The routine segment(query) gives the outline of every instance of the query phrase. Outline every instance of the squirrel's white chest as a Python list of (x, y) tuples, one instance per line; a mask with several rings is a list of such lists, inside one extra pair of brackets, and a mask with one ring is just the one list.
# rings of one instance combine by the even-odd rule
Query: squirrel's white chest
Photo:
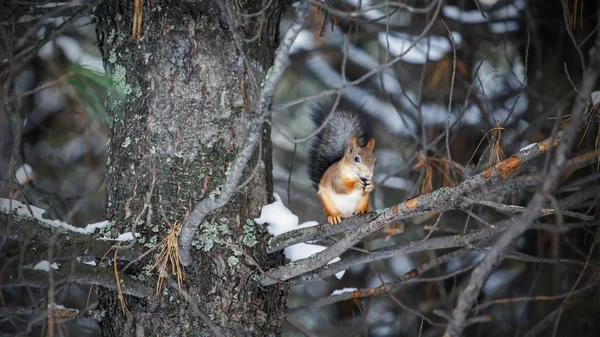
[(339, 210), (343, 217), (348, 217), (352, 216), (356, 208), (358, 203), (363, 197), (362, 191), (356, 190), (349, 194), (339, 194), (333, 193), (329, 195), (330, 199), (338, 210)]

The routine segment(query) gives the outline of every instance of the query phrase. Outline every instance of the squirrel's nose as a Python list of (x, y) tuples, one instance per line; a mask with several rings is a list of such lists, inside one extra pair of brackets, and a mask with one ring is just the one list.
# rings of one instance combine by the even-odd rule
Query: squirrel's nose
[(361, 176), (360, 178), (363, 183), (367, 183), (369, 179), (370, 178), (364, 177)]

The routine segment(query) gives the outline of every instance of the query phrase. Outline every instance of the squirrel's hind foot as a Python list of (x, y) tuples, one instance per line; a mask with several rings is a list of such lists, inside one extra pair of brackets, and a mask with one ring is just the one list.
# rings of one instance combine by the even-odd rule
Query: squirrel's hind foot
[(334, 215), (332, 216), (328, 216), (328, 222), (331, 224), (337, 224), (341, 222), (342, 220), (342, 216), (340, 215)]

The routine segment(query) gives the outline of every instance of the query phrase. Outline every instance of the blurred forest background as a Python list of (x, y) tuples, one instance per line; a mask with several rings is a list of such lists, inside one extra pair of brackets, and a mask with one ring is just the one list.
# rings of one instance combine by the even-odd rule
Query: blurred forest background
[[(335, 1), (313, 1), (309, 19), (291, 49), (292, 63), (276, 88), (271, 126), (274, 190), (301, 221), (325, 221), (308, 177), (307, 136), (315, 129), (309, 115), (316, 102), (332, 104), (339, 95), (338, 107), (363, 111), (372, 122), (375, 130), (377, 166), (371, 209), (381, 209), (443, 187), (449, 187), (491, 167), (525, 147), (548, 138), (567, 122), (587, 65), (598, 51), (600, 8), (595, 0), (480, 0), (414, 1), (343, 0)], [(47, 210), (46, 215), (79, 226), (103, 220), (105, 204), (106, 136), (111, 120), (104, 105), (108, 95), (121, 95), (124, 88), (114, 87), (106, 76), (98, 49), (91, 6), (76, 2), (42, 6), (24, 1), (9, 0), (0, 7), (0, 76), (3, 82), (2, 113), (0, 120), (1, 170), (0, 197), (23, 200)], [(597, 105), (593, 105), (585, 115), (587, 122), (574, 139), (573, 156), (592, 153), (595, 158), (579, 169), (560, 176), (558, 189), (545, 207), (550, 209), (513, 246), (514, 251), (499, 264), (484, 285), (474, 311), (478, 319), (464, 331), (464, 336), (596, 336), (600, 328), (599, 255), (597, 248), (599, 180), (596, 151), (600, 144)], [(350, 268), (341, 280), (332, 277), (291, 287), (287, 298), (288, 314), (283, 336), (441, 336), (460, 293), (469, 280), (469, 274), (494, 242), (489, 240), (464, 248), (430, 250), (399, 255)], [(489, 203), (475, 203), (466, 209), (420, 216), (387, 225), (383, 230), (366, 237), (357, 249), (374, 250), (489, 226), (523, 210), (507, 206), (526, 206), (536, 190), (536, 184), (497, 194)], [(33, 313), (0, 312), (0, 336), (17, 326), (28, 325), (32, 336), (43, 336), (47, 331), (43, 320), (31, 320)], [(2, 308), (45, 302), (44, 289), (2, 288)], [(375, 288), (395, 281), (389, 292), (322, 305), (317, 301), (343, 288)], [(100, 336), (95, 318), (68, 319), (61, 330), (65, 336)], [(85, 308), (89, 287), (73, 283), (60, 294), (64, 307)], [(551, 155), (539, 157), (520, 172), (525, 178), (546, 172)], [(280, 24), (282, 35), (291, 22), (297, 3), (289, 2)], [(18, 51), (11, 58), (27, 58), (25, 66), (12, 70), (8, 50)], [(588, 197), (569, 204), (569, 197), (586, 190)], [(405, 274), (417, 268), (418, 277), (407, 278)], [(352, 80), (354, 85), (338, 89)], [(14, 125), (23, 125), (17, 134)]]

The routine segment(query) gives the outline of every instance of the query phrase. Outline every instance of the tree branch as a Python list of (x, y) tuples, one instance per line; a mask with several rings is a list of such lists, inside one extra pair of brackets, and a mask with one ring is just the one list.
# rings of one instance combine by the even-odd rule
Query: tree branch
[[(321, 240), (342, 233), (346, 233), (373, 220), (377, 215), (376, 211), (362, 215), (345, 219), (342, 223), (332, 226), (329, 224), (322, 224), (315, 226), (292, 231), (283, 234), (272, 238), (268, 247), (268, 252), (272, 253), (298, 243), (315, 240)], [(463, 209), (473, 204), (473, 200), (483, 200), (500, 195), (522, 190), (540, 183), (544, 177), (542, 172), (521, 176), (503, 180), (487, 189), (478, 190), (470, 194), (468, 200), (462, 205)], [(586, 153), (570, 159), (565, 166), (567, 171), (574, 171), (598, 161), (598, 156), (600, 152), (599, 150)], [(450, 209), (444, 209), (440, 211), (449, 210)]]
[[(535, 193), (526, 210), (516, 219), (514, 224), (502, 235), (478, 266), (473, 271), (467, 287), (459, 297), (456, 307), (452, 313), (452, 318), (445, 332), (443, 337), (452, 337), (461, 335), (466, 325), (467, 316), (483, 285), (493, 270), (509, 250), (513, 242), (527, 230), (537, 216), (544, 205), (547, 197), (556, 186), (563, 171), (577, 130), (581, 125), (581, 120), (587, 104), (586, 99), (591, 95), (599, 75), (600, 54), (596, 53), (588, 69), (584, 72), (583, 82), (571, 110), (571, 122), (564, 130), (562, 141), (557, 145), (555, 159), (550, 163), (550, 168), (540, 189)], [(596, 48), (600, 47), (597, 43)]]
[(474, 243), (484, 240), (491, 240), (514, 224), (514, 217), (506, 220), (496, 223), (491, 227), (487, 227), (462, 234), (431, 238), (427, 240), (420, 240), (414, 241), (404, 244), (396, 245), (375, 250), (368, 253), (353, 252), (349, 253), (340, 261), (326, 265), (309, 273), (303, 274), (290, 281), (290, 284), (296, 285), (322, 279), (334, 275), (340, 271), (347, 270), (358, 265), (377, 261), (398, 255), (402, 255), (426, 251), (464, 247), (465, 248), (473, 248)]
[[(54, 284), (55, 286), (62, 283), (69, 282), (73, 282), (83, 284), (92, 284), (102, 286), (115, 291), (117, 290), (117, 285), (113, 272), (100, 267), (83, 264), (74, 264), (70, 265), (65, 265), (56, 270), (53, 270)], [(0, 275), (0, 288), (10, 287), (25, 286), (37, 288), (45, 288), (51, 285), (48, 277), (48, 273), (44, 271), (17, 267), (15, 268), (6, 268)], [(120, 275), (121, 287), (122, 293), (138, 297), (144, 297), (153, 291), (151, 286), (147, 284), (133, 279), (126, 275)]]
[(468, 249), (460, 249), (443, 255), (407, 272), (401, 277), (394, 281), (385, 283), (378, 287), (361, 289), (351, 292), (346, 292), (341, 294), (328, 296), (312, 302), (305, 306), (292, 308), (288, 311), (287, 316), (296, 315), (304, 313), (316, 308), (351, 299), (355, 299), (372, 296), (383, 292), (387, 292), (402, 284), (418, 282), (415, 278), (436, 267), (457, 257), (462, 256), (468, 253)]
[[(57, 234), (55, 230), (42, 226), (37, 219), (33, 218), (18, 216), (13, 213), (8, 215), (0, 211), (0, 223), (5, 225), (0, 227), (0, 237), (4, 236), (9, 239), (26, 243), (35, 241), (36, 245), (36, 250), (28, 249), (23, 252), (15, 251), (7, 251), (0, 254), (0, 265), (2, 265), (9, 259), (16, 256), (21, 256), (24, 263), (36, 263), (47, 258), (48, 244), (53, 250), (54, 261), (69, 260), (75, 257), (103, 257), (106, 253), (111, 252), (114, 248), (114, 242), (102, 240), (100, 240), (92, 236), (72, 232), (64, 233), (64, 239), (57, 243), (50, 240), (53, 236)], [(130, 261), (139, 257), (144, 252), (144, 247), (138, 244), (131, 249), (124, 250), (120, 248), (118, 258), (120, 259)], [(7, 224), (14, 224), (10, 228)]]
[[(517, 173), (522, 166), (561, 143), (563, 131), (559, 131), (555, 137), (551, 137), (533, 146), (522, 149), (516, 154), (512, 156), (481, 173), (474, 176), (451, 188), (441, 188), (430, 193), (403, 202), (374, 215), (371, 213), (372, 218), (362, 226), (354, 228), (335, 244), (321, 252), (312, 256), (278, 268), (265, 273), (260, 281), (263, 286), (269, 285), (296, 277), (323, 266), (333, 259), (339, 256), (367, 235), (382, 228), (388, 223), (419, 215), (455, 209), (463, 209), (471, 205), (465, 197), (474, 191), (506, 179)], [(336, 264), (326, 266), (331, 267)]]

